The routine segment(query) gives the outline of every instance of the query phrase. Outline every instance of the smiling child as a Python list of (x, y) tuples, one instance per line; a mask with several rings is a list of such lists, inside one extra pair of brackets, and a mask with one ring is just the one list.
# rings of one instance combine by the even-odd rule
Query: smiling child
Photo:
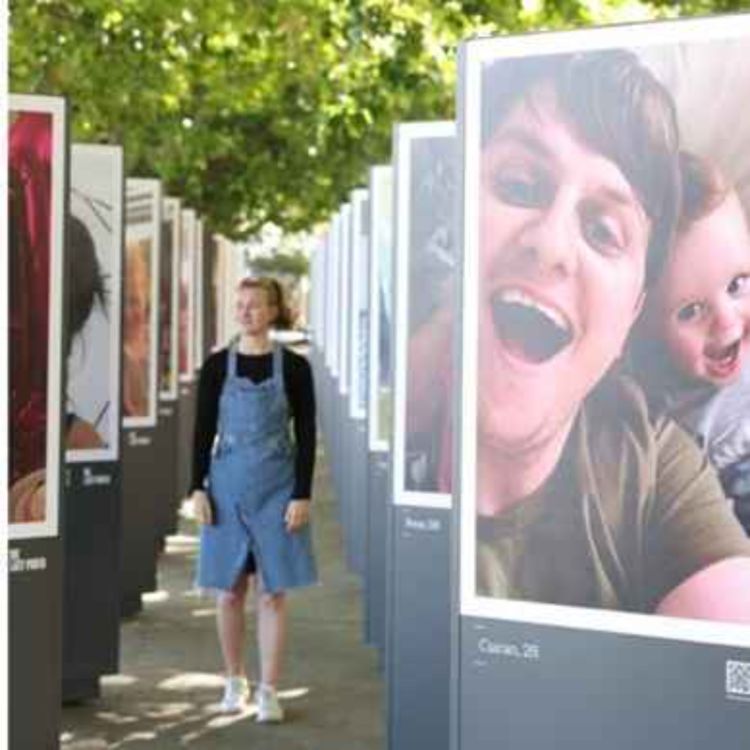
[(695, 437), (719, 472), (724, 490), (735, 502), (737, 512), (746, 529), (750, 531), (750, 365), (747, 360), (750, 343), (750, 234), (746, 213), (736, 192), (714, 166), (686, 153), (681, 160), (684, 203), (676, 242), (643, 317), (645, 328), (663, 347), (663, 353), (652, 352), (648, 383), (651, 398)]

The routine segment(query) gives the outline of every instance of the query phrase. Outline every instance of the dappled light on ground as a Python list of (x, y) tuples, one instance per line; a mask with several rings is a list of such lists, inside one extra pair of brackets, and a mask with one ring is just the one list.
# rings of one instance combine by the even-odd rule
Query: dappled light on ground
[(170, 597), (169, 592), (162, 590), (157, 590), (159, 591), (145, 593), (141, 595), (142, 601), (145, 604), (149, 603), (152, 604), (161, 603), (167, 601)]

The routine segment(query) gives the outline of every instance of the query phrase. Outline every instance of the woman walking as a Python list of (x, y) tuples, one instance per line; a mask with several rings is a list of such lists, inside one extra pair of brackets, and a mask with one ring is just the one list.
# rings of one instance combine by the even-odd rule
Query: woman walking
[[(199, 385), (194, 444), (192, 496), (197, 521), (202, 524), (197, 583), (200, 587), (217, 591), (217, 627), (226, 673), (222, 711), (241, 711), (250, 696), (244, 665), (245, 602), (250, 583), (255, 582), (260, 681), (256, 695), (259, 722), (278, 722), (284, 718), (276, 690), (280, 674), (286, 634), (286, 590), (314, 584), (317, 579), (309, 531), (310, 501), (316, 442), (314, 394), (311, 370), (305, 358), (271, 342), (270, 328), (289, 326), (281, 285), (266, 279), (243, 279), (237, 290), (236, 317), (242, 333), (229, 347), (210, 356), (202, 367)], [(290, 439), (290, 419), (293, 425), (294, 442)]]

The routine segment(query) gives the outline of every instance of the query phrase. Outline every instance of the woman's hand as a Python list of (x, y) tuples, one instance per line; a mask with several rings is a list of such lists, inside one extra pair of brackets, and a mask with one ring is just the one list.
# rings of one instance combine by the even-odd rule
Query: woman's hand
[(209, 525), (213, 523), (213, 515), (210, 500), (208, 494), (203, 490), (197, 489), (192, 492), (191, 497), (195, 517), (197, 522), (202, 525)]
[(295, 532), (301, 529), (309, 523), (310, 515), (310, 503), (309, 499), (292, 499), (288, 505), (285, 514), (286, 530), (291, 533)]

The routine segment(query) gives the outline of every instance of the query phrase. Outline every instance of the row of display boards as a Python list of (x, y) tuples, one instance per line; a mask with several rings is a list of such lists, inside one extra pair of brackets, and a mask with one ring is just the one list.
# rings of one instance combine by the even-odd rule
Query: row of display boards
[[(750, 748), (750, 524), (747, 490), (729, 482), (717, 447), (722, 435), (694, 429), (669, 407), (686, 386), (668, 337), (650, 323), (674, 284), (709, 316), (712, 283), (738, 303), (750, 267), (750, 120), (742, 114), (750, 89), (750, 17), (741, 16), (468, 41), (460, 47), (456, 122), (405, 123), (394, 126), (392, 161), (370, 169), (367, 186), (353, 191), (320, 235), (312, 270), (311, 328), (320, 417), (340, 507), (348, 565), (363, 581), (365, 640), (380, 651), (387, 688), (388, 750), (478, 750), (684, 748)], [(723, 337), (721, 373), (699, 402), (733, 435), (733, 467), (749, 466), (750, 389), (737, 344)], [(691, 250), (687, 199), (692, 185), (686, 152), (699, 156), (706, 174), (724, 174), (720, 205), (733, 192), (734, 219), (719, 212), (700, 237), (717, 229), (716, 241)]]
[(126, 177), (121, 146), (70, 143), (67, 101), (54, 97), (11, 95), (9, 111), (9, 460), (8, 483), (9, 576), (9, 748), (57, 748), (61, 703), (98, 696), (100, 675), (118, 672), (120, 619), (140, 611), (142, 594), (156, 589), (156, 561), (165, 537), (175, 530), (179, 500), (188, 492), (194, 414), (193, 397), (195, 373), (208, 353), (232, 334), (233, 290), (241, 270), (241, 253), (224, 237), (210, 233), (197, 212), (165, 192), (159, 179)]

